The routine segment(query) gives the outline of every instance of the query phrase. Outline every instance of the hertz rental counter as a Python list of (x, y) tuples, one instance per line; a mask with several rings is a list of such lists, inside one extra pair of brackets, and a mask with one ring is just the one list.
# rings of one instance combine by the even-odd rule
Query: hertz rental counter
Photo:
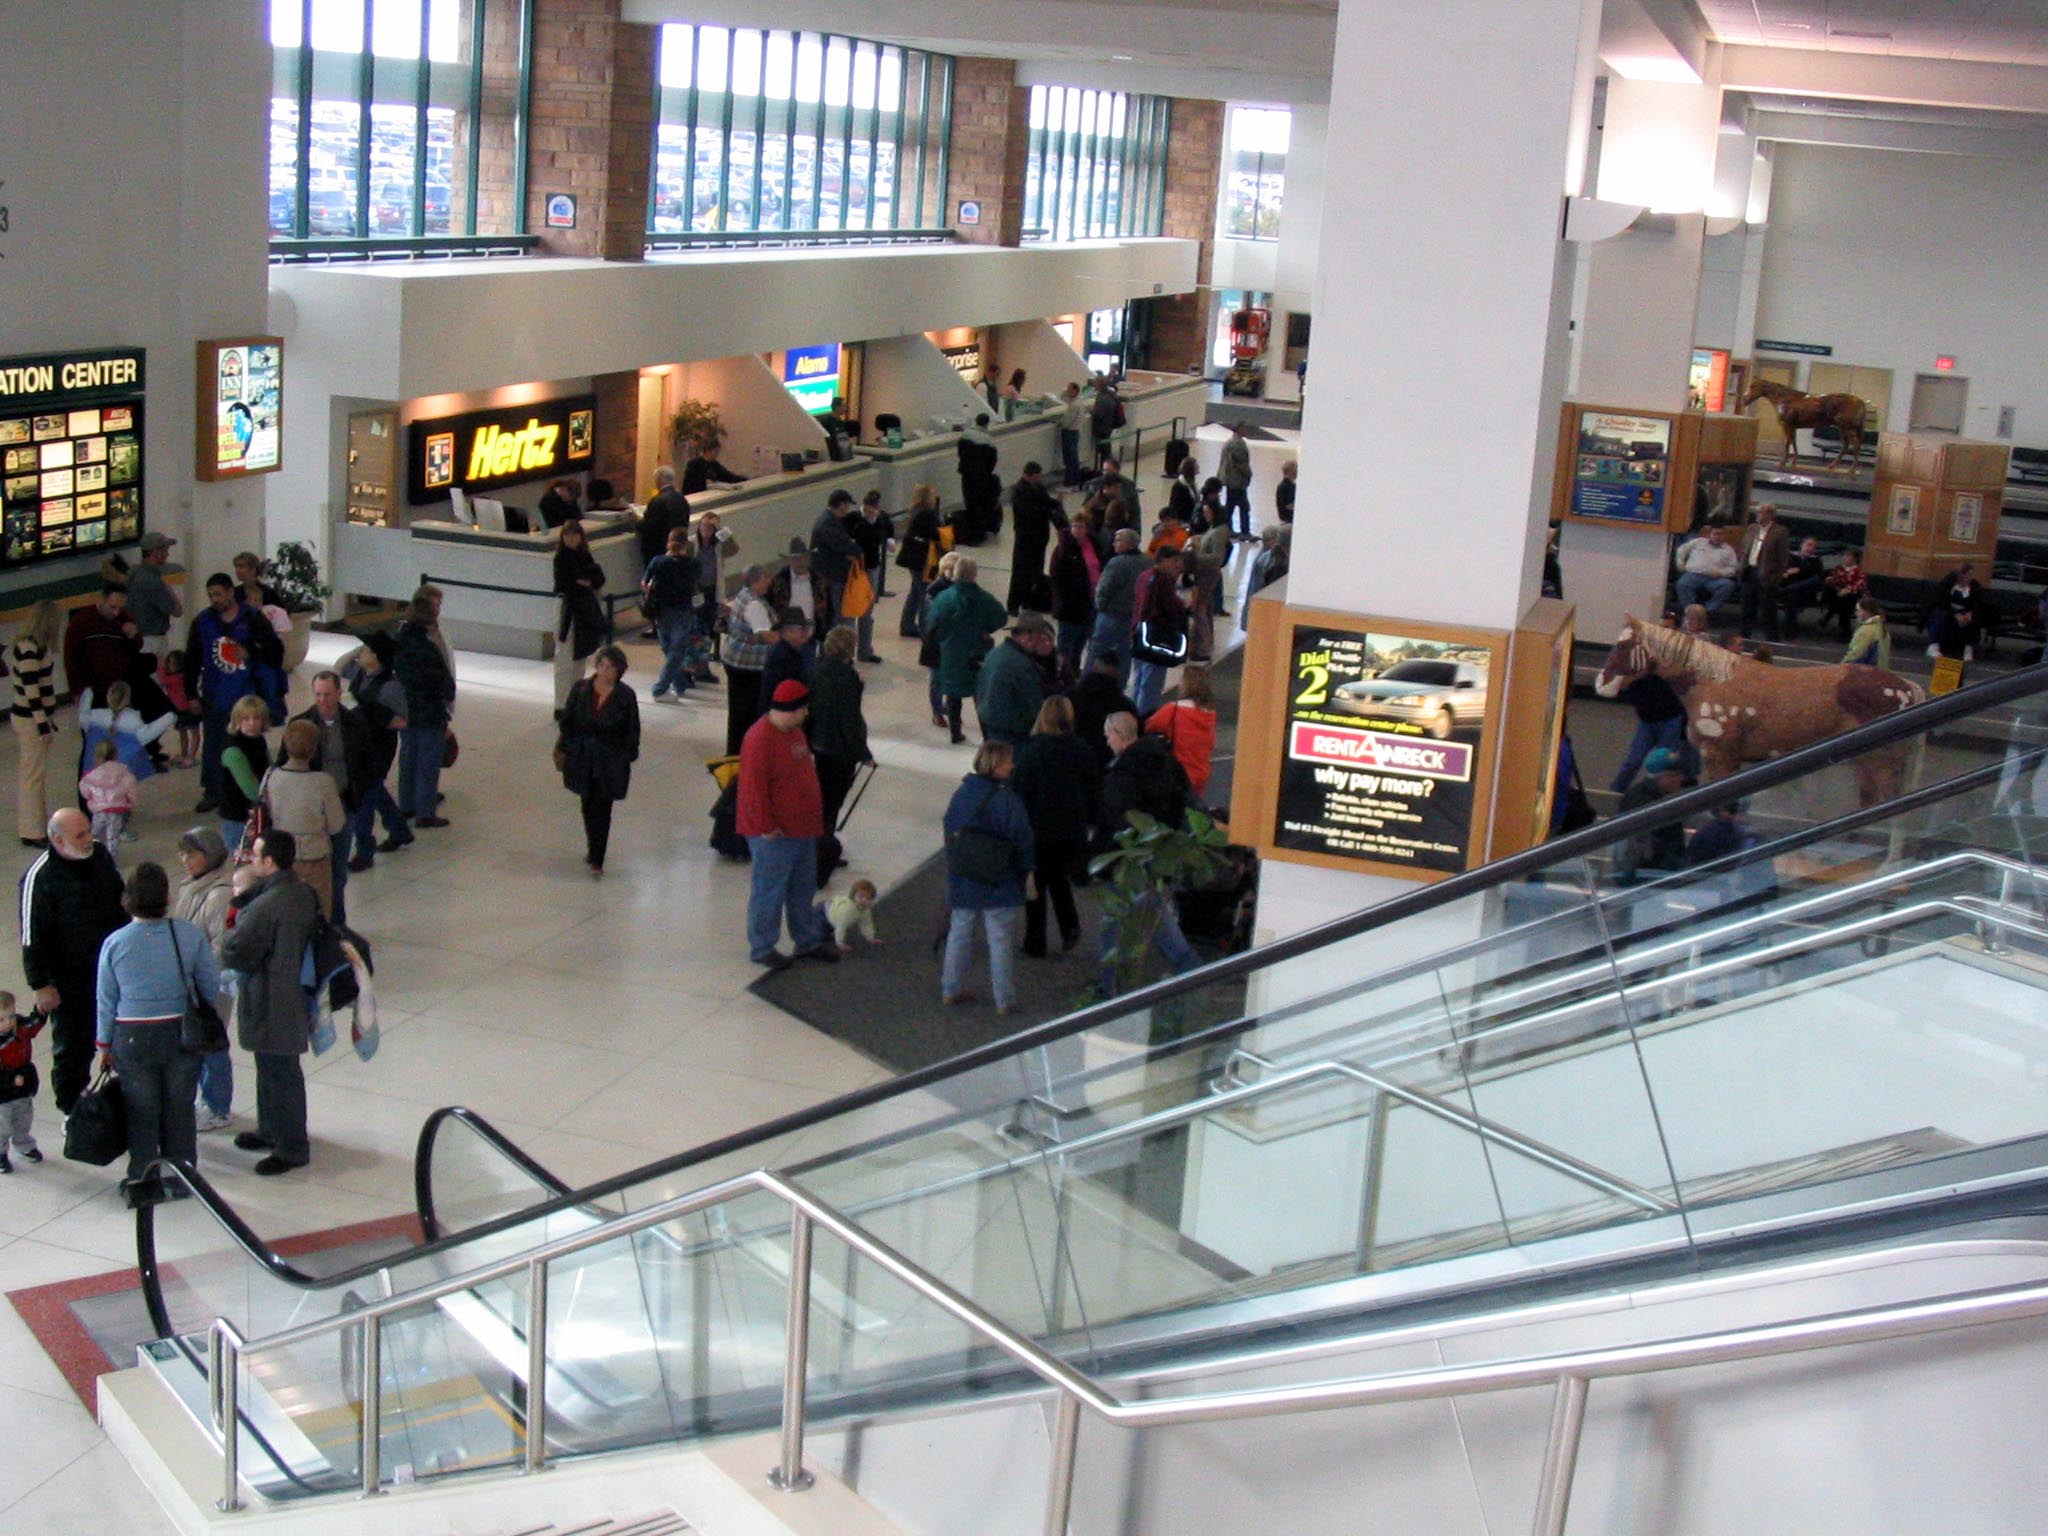
[[(453, 643), (465, 649), (529, 659), (549, 656), (559, 608), (552, 586), (557, 533), (495, 532), (448, 519), (420, 518), (398, 529), (342, 523), (333, 528), (338, 588), (363, 596), (403, 602), (426, 580), (444, 588), (444, 621)], [(693, 513), (716, 510), (740, 543), (741, 552), (727, 572), (733, 583), (747, 562), (776, 560), (792, 536), (806, 536), (832, 490), (844, 488), (857, 498), (877, 483), (874, 467), (858, 462), (815, 464), (793, 473), (775, 473), (690, 497)], [(605, 572), (609, 598), (630, 601), (637, 596), (641, 565), (632, 517), (594, 513), (585, 517), (593, 554)]]

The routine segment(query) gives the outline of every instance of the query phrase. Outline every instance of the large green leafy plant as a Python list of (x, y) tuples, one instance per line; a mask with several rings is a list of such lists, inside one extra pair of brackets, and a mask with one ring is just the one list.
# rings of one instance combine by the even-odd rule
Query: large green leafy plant
[(671, 442), (680, 453), (693, 454), (700, 449), (707, 453), (716, 454), (726, 434), (719, 407), (713, 403), (687, 397), (679, 402), (670, 424)]
[(1172, 827), (1143, 812), (1129, 812), (1129, 825), (1115, 835), (1111, 850), (1097, 856), (1090, 864), (1091, 874), (1103, 881), (1102, 912), (1112, 926), (1113, 946), (1105, 961), (1105, 981), (1118, 996), (1144, 983), (1153, 943), (1165, 909), (1178, 891), (1206, 885), (1223, 875), (1228, 861), (1228, 835), (1207, 812), (1191, 808), (1182, 827)]
[(288, 613), (317, 612), (332, 594), (332, 589), (322, 581), (318, 560), (307, 545), (293, 540), (280, 544), (264, 568), (265, 580), (277, 590)]

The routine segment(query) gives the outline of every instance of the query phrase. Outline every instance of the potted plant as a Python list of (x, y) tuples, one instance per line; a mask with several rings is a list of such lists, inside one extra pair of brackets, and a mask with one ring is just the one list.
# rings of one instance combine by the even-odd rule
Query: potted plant
[(264, 580), (278, 592), (285, 610), (292, 618), (291, 631), (283, 637), (285, 670), (292, 671), (305, 661), (308, 652), (312, 622), (333, 592), (321, 579), (319, 563), (310, 547), (297, 541), (282, 542), (265, 566)]
[(679, 457), (689, 457), (699, 450), (716, 455), (727, 433), (717, 404), (687, 397), (679, 402), (670, 424), (672, 446)]
[[(1112, 936), (1096, 991), (1103, 1000), (1132, 991), (1147, 981), (1153, 942), (1165, 909), (1180, 890), (1207, 884), (1223, 873), (1228, 862), (1228, 835), (1205, 811), (1189, 809), (1183, 827), (1170, 826), (1140, 811), (1128, 813), (1129, 826), (1115, 835), (1111, 851), (1097, 855), (1089, 871), (1102, 883), (1102, 913)], [(1089, 1070), (1143, 1057), (1153, 1046), (1169, 1042), (1180, 1034), (1185, 1021), (1180, 1009), (1172, 1007), (1149, 1011), (1116, 1035), (1100, 1028), (1083, 1035), (1084, 1068)], [(1083, 1093), (1109, 1123), (1162, 1107), (1180, 1072), (1169, 1068), (1154, 1093), (1151, 1072), (1137, 1093), (1122, 1074), (1109, 1074), (1089, 1086)]]

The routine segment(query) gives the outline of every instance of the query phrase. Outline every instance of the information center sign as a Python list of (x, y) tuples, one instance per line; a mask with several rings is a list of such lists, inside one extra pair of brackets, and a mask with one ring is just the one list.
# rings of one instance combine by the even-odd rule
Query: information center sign
[(1672, 422), (1667, 418), (1588, 410), (1580, 415), (1570, 512), (1582, 517), (1661, 527), (1670, 470)]
[(1274, 828), (1275, 847), (1432, 872), (1456, 872), (1468, 868), (1486, 724), (1493, 648), (1479, 643), (1295, 624), (1291, 632), (1286, 713)]
[(474, 492), (575, 473), (590, 466), (594, 453), (594, 396), (580, 396), (475, 412), (460, 416), (412, 423), (409, 430), (407, 488), (409, 503), (419, 505), (448, 499), (451, 488)]
[(143, 530), (143, 349), (123, 349), (19, 358), (0, 362), (0, 519), (0, 566), (13, 567), (134, 542)]

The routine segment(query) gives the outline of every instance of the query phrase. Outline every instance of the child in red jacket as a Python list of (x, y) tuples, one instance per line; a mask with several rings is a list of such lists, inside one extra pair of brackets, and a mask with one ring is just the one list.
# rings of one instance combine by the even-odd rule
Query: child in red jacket
[(31, 1131), (39, 1079), (32, 1057), (32, 1041), (43, 1029), (47, 1020), (39, 1013), (19, 1017), (15, 1012), (15, 996), (10, 992), (0, 991), (0, 1176), (14, 1172), (8, 1150), (18, 1150), (26, 1160), (34, 1164), (44, 1160)]

